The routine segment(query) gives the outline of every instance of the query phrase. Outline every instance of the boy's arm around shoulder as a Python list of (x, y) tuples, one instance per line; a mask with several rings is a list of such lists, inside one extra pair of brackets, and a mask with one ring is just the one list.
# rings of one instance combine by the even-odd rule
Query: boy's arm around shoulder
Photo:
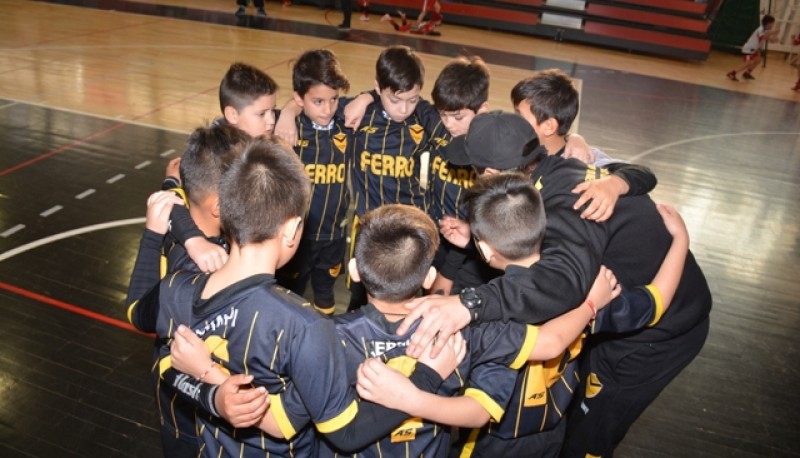
[(673, 207), (658, 203), (658, 210), (664, 220), (667, 229), (673, 238), (670, 248), (663, 261), (651, 284), (625, 291), (606, 308), (600, 313), (592, 328), (592, 333), (607, 332), (620, 333), (629, 332), (655, 326), (670, 307), (676, 291), (680, 283), (689, 246), (689, 238), (687, 229), (681, 217)]

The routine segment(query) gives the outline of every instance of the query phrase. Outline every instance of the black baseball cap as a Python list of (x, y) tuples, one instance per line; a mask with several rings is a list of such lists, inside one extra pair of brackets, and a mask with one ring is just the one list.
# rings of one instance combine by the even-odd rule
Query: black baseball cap
[(541, 154), (546, 154), (546, 150), (540, 145), (535, 132), (528, 122), (518, 114), (497, 110), (477, 115), (470, 124), (467, 134), (454, 138), (446, 148), (445, 154), (449, 163), (458, 166), (472, 165), (477, 168), (484, 168), (488, 167), (500, 170), (515, 169), (531, 163)]

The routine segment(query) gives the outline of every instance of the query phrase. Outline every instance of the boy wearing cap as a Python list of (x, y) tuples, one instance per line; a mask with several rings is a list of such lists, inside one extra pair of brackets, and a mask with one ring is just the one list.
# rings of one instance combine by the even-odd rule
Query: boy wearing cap
[[(631, 196), (618, 201), (614, 217), (601, 225), (582, 219), (573, 209), (577, 198), (572, 191), (577, 184), (593, 179), (601, 172), (576, 161), (546, 154), (530, 125), (517, 114), (494, 112), (475, 117), (463, 144), (463, 150), (452, 150), (451, 161), (459, 163), (467, 161), (489, 173), (499, 170), (516, 169), (528, 174), (542, 194), (548, 219), (541, 261), (527, 268), (514, 268), (483, 286), (462, 291), (458, 299), (429, 297), (417, 300), (409, 306), (418, 306), (406, 317), (409, 322), (426, 315), (409, 347), (412, 356), (437, 333), (448, 335), (454, 327), (495, 319), (511, 319), (538, 323), (578, 305), (602, 263), (614, 271), (624, 288), (646, 283), (654, 275), (670, 246), (671, 239), (652, 200), (646, 195)], [(705, 277), (693, 256), (689, 252), (671, 308), (656, 326), (621, 336), (604, 336), (589, 343), (581, 369), (581, 382), (568, 417), (564, 456), (611, 455), (631, 425), (669, 382), (699, 354), (707, 336), (712, 299)], [(467, 227), (451, 227), (447, 232), (469, 233)]]

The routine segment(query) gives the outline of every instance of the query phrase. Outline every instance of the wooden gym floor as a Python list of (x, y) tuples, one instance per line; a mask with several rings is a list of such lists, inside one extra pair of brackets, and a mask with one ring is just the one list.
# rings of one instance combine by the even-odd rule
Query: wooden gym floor
[(690, 227), (692, 247), (709, 280), (715, 300), (710, 336), (702, 353), (664, 392), (632, 429), (618, 451), (620, 457), (723, 457), (800, 456), (798, 326), (800, 235), (800, 95), (789, 90), (797, 74), (775, 53), (752, 82), (729, 82), (723, 74), (740, 63), (738, 56), (713, 52), (707, 62), (682, 62), (448, 25), (441, 26), (442, 37), (426, 38), (396, 33), (375, 14), (369, 23), (353, 18), (353, 31), (346, 35), (335, 31), (342, 15), (311, 5), (284, 6), (267, 2), (268, 18), (235, 17), (233, 0), (169, 0), (164, 3), (111, 0), (62, 0), (44, 1), (0, 0), (0, 327), (0, 457), (154, 457), (160, 454), (157, 421), (148, 374), (151, 338), (132, 331), (125, 323), (124, 296), (143, 224), (146, 196), (158, 187), (167, 161), (181, 152), (187, 132), (218, 115), (217, 84), (231, 62), (242, 59), (267, 71), (280, 83), (279, 104), (289, 99), (291, 61), (301, 50), (328, 47), (338, 54), (356, 92), (371, 87), (374, 61), (383, 45), (406, 43), (422, 53), (430, 85), (445, 61), (459, 54), (479, 54), (491, 65), (493, 107), (509, 109), (509, 88), (532, 71), (558, 66), (580, 81), (582, 100), (579, 131), (613, 156), (637, 161), (652, 168), (660, 179), (653, 198), (677, 205)]

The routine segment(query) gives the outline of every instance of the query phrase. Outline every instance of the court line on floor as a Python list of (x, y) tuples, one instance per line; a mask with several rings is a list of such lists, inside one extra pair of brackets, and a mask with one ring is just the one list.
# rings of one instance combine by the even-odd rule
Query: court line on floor
[(758, 135), (787, 135), (798, 136), (800, 133), (796, 132), (778, 131), (774, 132), (764, 131), (755, 131), (753, 132), (743, 132), (716, 134), (690, 138), (668, 143), (651, 148), (630, 158), (629, 161), (634, 163), (651, 154), (661, 150), (684, 144), (700, 141), (710, 140), (727, 137)]
[[(130, 331), (145, 335), (152, 335), (140, 331), (127, 322), (120, 320), (71, 304), (24, 289), (4, 282), (0, 282), (0, 289), (8, 291), (67, 311)], [(49, 236), (29, 243), (0, 254), (0, 262), (20, 254), (54, 242), (78, 235), (121, 226), (137, 224), (142, 224), (146, 221), (144, 217), (113, 221), (87, 226)]]

